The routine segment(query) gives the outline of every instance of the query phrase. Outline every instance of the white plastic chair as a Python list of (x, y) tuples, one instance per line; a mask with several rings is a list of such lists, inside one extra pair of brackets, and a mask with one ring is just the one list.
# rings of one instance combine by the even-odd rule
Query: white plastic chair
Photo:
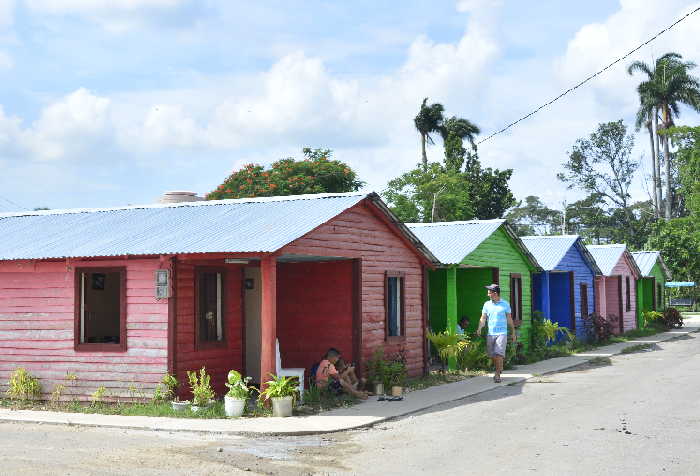
[(304, 384), (304, 380), (305, 368), (282, 368), (281, 358), (279, 345), (279, 341), (280, 340), (276, 339), (276, 374), (278, 377), (285, 376), (293, 377), (297, 377), (299, 383), (298, 388), (300, 396), (300, 400), (304, 401), (303, 400)]

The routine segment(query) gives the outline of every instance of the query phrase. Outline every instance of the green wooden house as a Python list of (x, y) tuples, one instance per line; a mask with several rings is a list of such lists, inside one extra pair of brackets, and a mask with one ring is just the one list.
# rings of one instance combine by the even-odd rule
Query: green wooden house
[(661, 311), (665, 309), (665, 283), (671, 279), (671, 274), (664, 262), (660, 252), (656, 251), (632, 252), (632, 254), (640, 270), (643, 277), (637, 281), (637, 303), (638, 322), (641, 326), (641, 318), (644, 311), (654, 310)]
[(501, 288), (501, 297), (510, 302), (514, 318), (523, 345), (528, 346), (531, 321), (531, 274), (542, 270), (535, 259), (505, 220), (474, 220), (458, 222), (424, 223), (406, 224), (411, 230), (441, 262), (440, 266), (428, 273), (428, 302), (430, 327), (435, 332), (449, 331), (454, 332), (458, 321), (465, 316), (469, 319), (469, 333), (476, 330), (484, 303), (488, 298), (484, 286), (497, 282)]

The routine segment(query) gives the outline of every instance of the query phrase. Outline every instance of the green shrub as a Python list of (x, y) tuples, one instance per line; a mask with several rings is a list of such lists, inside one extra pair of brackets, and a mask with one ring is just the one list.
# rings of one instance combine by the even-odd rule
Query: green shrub
[(107, 392), (105, 387), (103, 386), (99, 386), (91, 395), (91, 401), (93, 406), (98, 406), (103, 402)]
[(469, 370), (488, 370), (492, 362), (486, 354), (485, 339), (478, 339), (470, 342), (469, 341), (461, 353), (459, 353), (456, 359), (458, 369), (462, 371)]
[(428, 340), (433, 344), (437, 351), (442, 364), (443, 370), (446, 368), (450, 359), (457, 359), (467, 348), (469, 341), (467, 336), (447, 332), (433, 333), (429, 331), (427, 335)]
[(659, 324), (663, 322), (663, 313), (656, 311), (644, 311), (642, 314), (643, 327), (647, 327), (659, 323)]
[(297, 394), (297, 381), (295, 377), (278, 376), (271, 374), (271, 380), (265, 382), (266, 387), (260, 394), (263, 400), (268, 400), (272, 398), (275, 398), (291, 396), (296, 398)]
[(216, 396), (210, 384), (211, 377), (207, 374), (205, 367), (202, 367), (198, 375), (196, 371), (188, 371), (187, 374), (193, 397), (193, 405), (198, 406), (205, 406)]
[(383, 383), (385, 376), (385, 371), (386, 361), (384, 355), (384, 349), (380, 347), (373, 352), (372, 357), (368, 360), (366, 365), (368, 376), (368, 380), (373, 383)]
[(6, 393), (9, 398), (15, 400), (20, 400), (24, 401), (40, 397), (41, 393), (41, 385), (38, 378), (34, 377), (23, 368), (18, 368), (11, 374)]
[(248, 377), (243, 378), (241, 374), (235, 370), (230, 370), (227, 376), (227, 381), (225, 384), (229, 389), (226, 396), (233, 398), (246, 400), (248, 399), (253, 389), (249, 384), (252, 378)]
[(177, 394), (177, 390), (180, 384), (177, 378), (171, 374), (167, 373), (162, 377), (161, 383), (165, 386), (167, 390), (163, 394), (163, 400), (174, 399), (178, 399)]

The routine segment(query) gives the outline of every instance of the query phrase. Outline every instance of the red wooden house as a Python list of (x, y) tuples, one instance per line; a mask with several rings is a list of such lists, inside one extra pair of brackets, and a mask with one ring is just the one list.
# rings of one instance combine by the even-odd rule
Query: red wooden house
[(237, 369), (259, 381), (275, 371), (275, 338), (279, 339), (283, 367), (310, 367), (331, 346), (341, 349), (346, 359), (360, 364), (380, 345), (390, 352), (404, 350), (410, 375), (421, 374), (425, 367), (425, 341), (424, 268), (437, 261), (409, 230), (394, 217), (376, 194), (350, 193), (229, 200), (121, 208), (31, 212), (0, 215), (0, 383), (5, 386), (10, 372), (21, 366), (40, 378), (45, 394), (59, 383), (82, 399), (103, 385), (111, 396), (129, 397), (129, 387), (150, 393), (166, 372), (176, 373), (180, 381), (186, 381), (185, 371), (207, 366), (217, 393), (222, 391), (227, 370)]
[(633, 257), (624, 244), (612, 244), (608, 245), (588, 245), (587, 248), (603, 274), (596, 277), (595, 301), (597, 313), (604, 317), (613, 316), (618, 317), (617, 324), (612, 331), (617, 334), (637, 328), (636, 309), (637, 303), (636, 288), (636, 281), (641, 278), (641, 273)]

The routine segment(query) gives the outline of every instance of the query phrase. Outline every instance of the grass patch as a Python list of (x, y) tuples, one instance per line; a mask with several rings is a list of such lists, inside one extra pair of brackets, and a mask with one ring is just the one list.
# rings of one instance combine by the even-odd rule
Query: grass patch
[(606, 357), (600, 356), (590, 359), (587, 363), (590, 365), (601, 366), (608, 365), (612, 365), (612, 361), (610, 357)]
[(411, 391), (420, 390), (434, 386), (461, 381), (473, 377), (486, 374), (486, 371), (482, 370), (476, 370), (472, 371), (469, 370), (465, 371), (450, 371), (446, 372), (438, 371), (432, 371), (428, 374), (424, 376), (411, 378), (407, 379), (405, 386)]
[(649, 350), (653, 348), (653, 344), (647, 343), (640, 343), (642, 344), (638, 344), (626, 347), (619, 352), (622, 354), (628, 354), (643, 351)]
[(352, 395), (346, 393), (336, 394), (332, 391), (328, 389), (322, 389), (316, 386), (312, 386), (304, 391), (303, 406), (298, 409), (300, 413), (307, 414), (311, 414), (333, 409), (352, 406), (360, 401)]

